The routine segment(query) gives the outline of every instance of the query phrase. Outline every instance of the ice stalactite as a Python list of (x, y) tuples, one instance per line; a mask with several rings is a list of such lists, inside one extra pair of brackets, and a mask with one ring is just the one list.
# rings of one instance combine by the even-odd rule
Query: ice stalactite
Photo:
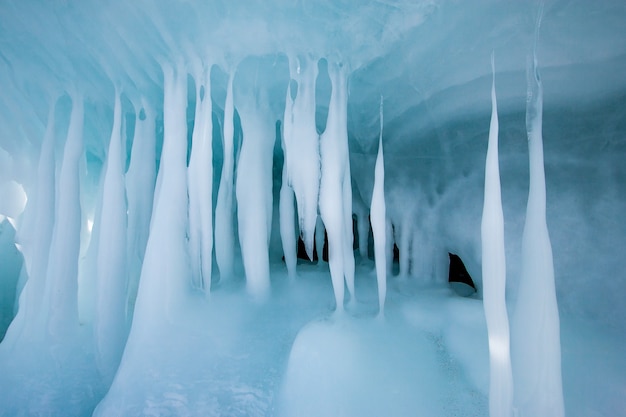
[(324, 224), (320, 215), (318, 215), (316, 219), (315, 236), (315, 240), (316, 252), (318, 259), (318, 264), (322, 265), (323, 261), (323, 256), (324, 248), (326, 237), (326, 232)]
[[(290, 59), (290, 74), (295, 83), (290, 83), (287, 93), (287, 102), (284, 118), (284, 140), (289, 184), (292, 188), (296, 198), (300, 232), (309, 258), (313, 260), (313, 254), (315, 227), (318, 211), (318, 202), (320, 182), (320, 151), (319, 136), (316, 129), (315, 114), (316, 109), (315, 92), (316, 80), (318, 73), (317, 61), (309, 57), (301, 59)], [(292, 88), (292, 84), (298, 85), (296, 92)], [(295, 94), (295, 99), (291, 99), (291, 94)]]
[(381, 95), (380, 100), (380, 136), (378, 139), (378, 153), (376, 156), (376, 165), (374, 169), (374, 189), (372, 193), (372, 205), (370, 210), (372, 222), (372, 232), (374, 235), (374, 258), (376, 262), (376, 279), (378, 283), (378, 306), (380, 315), (384, 315), (385, 305), (385, 298), (387, 295), (387, 265), (386, 248), (387, 244), (386, 239), (386, 234), (385, 181), (385, 163), (383, 155), (383, 99)]
[(238, 96), (237, 107), (240, 115), (243, 139), (238, 161), (236, 184), (236, 191), (239, 234), (239, 238), (246, 278), (247, 291), (256, 300), (261, 301), (267, 298), (270, 290), (269, 247), (273, 207), (272, 182), (273, 151), (276, 133), (267, 101), (267, 92), (262, 90), (263, 87), (259, 87), (245, 95)]
[(406, 279), (410, 273), (409, 269), (410, 265), (411, 250), (412, 244), (411, 212), (407, 211), (403, 214), (402, 222), (396, 230), (396, 234), (398, 234), (399, 264), (399, 276)]
[(491, 417), (504, 417), (513, 415), (512, 403), (513, 399), (513, 383), (511, 369), (509, 331), (509, 327), (505, 296), (506, 278), (505, 250), (504, 241), (504, 223), (501, 198), (501, 194), (498, 149), (498, 134), (499, 130), (495, 86), (495, 70), (494, 59), (492, 54), (492, 70), (493, 74), (491, 95), (492, 101), (492, 111), (485, 171), (484, 202), (481, 227), (482, 259), (483, 302), (487, 326), (490, 363), (490, 375), (489, 408)]
[[(513, 323), (513, 359), (515, 382), (515, 404), (521, 417), (532, 416), (564, 416), (564, 410), (561, 368), (560, 323), (556, 294), (552, 249), (546, 219), (546, 190), (544, 166), (542, 130), (543, 90), (538, 68), (535, 46), (528, 68), (528, 88), (526, 118), (526, 126), (528, 138), (530, 179), (526, 216), (522, 241), (522, 267), (517, 302)], [(541, 18), (540, 16), (537, 25), (538, 30)]]
[(78, 260), (80, 248), (81, 218), (80, 193), (80, 162), (83, 155), (83, 138), (84, 108), (83, 97), (79, 92), (71, 93), (72, 107), (69, 126), (63, 152), (63, 158), (56, 187), (56, 203), (52, 236), (50, 246), (49, 259), (55, 260), (47, 264), (46, 283), (41, 314), (46, 316), (48, 332), (54, 338), (61, 339), (78, 326), (77, 286), (78, 280)]
[(203, 289), (206, 295), (210, 294), (211, 280), (213, 237), (213, 230), (212, 187), (213, 183), (212, 154), (212, 111), (210, 73), (211, 65), (206, 65), (196, 70), (196, 98), (195, 121), (192, 137), (192, 144), (190, 160), (188, 170), (189, 206), (189, 248), (192, 272), (192, 281), (197, 286)]
[(233, 271), (234, 249), (233, 204), (234, 166), (234, 120), (233, 87), (234, 69), (229, 76), (224, 112), (223, 135), (223, 162), (215, 212), (215, 250), (216, 260), (220, 274), (220, 280), (232, 277)]
[(139, 102), (134, 104), (136, 114), (135, 131), (132, 146), (130, 164), (125, 178), (126, 182), (128, 211), (127, 258), (128, 283), (126, 296), (127, 302), (127, 318), (131, 320), (137, 293), (140, 274), (150, 230), (150, 221), (152, 212), (156, 174), (156, 128), (155, 111), (146, 99), (142, 98)]
[(119, 91), (116, 90), (113, 125), (105, 167), (102, 200), (101, 223), (104, 227), (100, 230), (97, 261), (96, 312), (94, 323), (96, 358), (99, 370), (104, 380), (109, 384), (112, 380), (120, 361), (127, 336), (126, 305), (126, 290), (127, 286), (126, 257), (127, 209), (124, 174), (126, 158), (126, 151), (122, 133), (122, 105)]
[(362, 210), (354, 210), (358, 211), (357, 216), (357, 228), (358, 234), (359, 254), (362, 259), (368, 259), (368, 243), (370, 224), (368, 211), (364, 209)]
[(320, 148), (322, 172), (321, 177), (319, 203), (320, 213), (326, 229), (328, 240), (329, 263), (334, 292), (338, 311), (343, 310), (344, 288), (344, 279), (353, 302), (354, 300), (354, 268), (352, 210), (352, 199), (347, 130), (347, 101), (348, 97), (347, 82), (347, 68), (339, 63), (329, 63), (329, 74), (332, 85), (332, 90), (326, 128), (320, 139)]
[(379, 306), (379, 315), (384, 315), (384, 309), (386, 294), (387, 261), (386, 258), (386, 208), (384, 192), (384, 180), (385, 176), (384, 167), (383, 144), (383, 99), (381, 95), (380, 112), (380, 128), (379, 147), (376, 160), (375, 169), (375, 176), (371, 207), (370, 211), (372, 228), (374, 239), (375, 261), (378, 288)]
[(187, 187), (187, 132), (186, 117), (187, 95), (187, 73), (181, 63), (175, 69), (166, 64), (163, 66), (164, 78), (164, 136), (161, 162), (158, 173), (150, 231), (143, 264), (129, 342), (136, 336), (138, 341), (142, 338), (135, 334), (154, 329), (164, 319), (173, 314), (180, 305), (188, 286), (189, 269), (186, 238), (188, 208)]
[(31, 253), (30, 259), (25, 255), (25, 264), (27, 268), (28, 279), (19, 297), (19, 309), (5, 336), (3, 342), (4, 346), (14, 345), (18, 339), (31, 340), (43, 327), (38, 325), (45, 315), (41, 311), (43, 296), (46, 284), (46, 276), (55, 215), (55, 156), (54, 152), (55, 144), (55, 104), (54, 100), (49, 110), (46, 130), (40, 152), (37, 173), (37, 189), (29, 202), (34, 208), (32, 234), (29, 238), (32, 250), (23, 253)]
[[(294, 279), (296, 275), (297, 255), (297, 246), (295, 226), (295, 211), (294, 206), (295, 202), (293, 189), (289, 186), (288, 179), (288, 172), (286, 159), (287, 155), (285, 151), (284, 135), (281, 142), (285, 159), (282, 170), (282, 182), (280, 192), (279, 210), (281, 239), (285, 261), (287, 268), (289, 278)], [(288, 94), (286, 107), (290, 107), (290, 97)]]

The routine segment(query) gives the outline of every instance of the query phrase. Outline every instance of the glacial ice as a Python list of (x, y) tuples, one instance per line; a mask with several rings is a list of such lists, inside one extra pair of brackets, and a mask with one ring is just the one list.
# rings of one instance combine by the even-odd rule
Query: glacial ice
[[(543, 121), (543, 85), (540, 77), (535, 46), (527, 68), (528, 86), (526, 117), (526, 126), (528, 138), (530, 179), (528, 200), (522, 242), (522, 262), (518, 295), (514, 319), (514, 342), (513, 346), (515, 381), (515, 402), (520, 416), (564, 416), (561, 368), (561, 348), (559, 315), (555, 290), (555, 278), (551, 243), (546, 220), (546, 189), (544, 165), (542, 125)], [(537, 26), (538, 33), (542, 17), (540, 10)]]
[(503, 416), (513, 416), (513, 380), (511, 368), (510, 349), (509, 323), (505, 297), (506, 281), (506, 269), (504, 235), (504, 220), (502, 207), (498, 147), (499, 128), (495, 82), (495, 71), (494, 54), (491, 58), (493, 76), (491, 93), (492, 99), (492, 109), (485, 172), (485, 184), (483, 212), (481, 226), (483, 295), (483, 301), (488, 333), (490, 368), (489, 411), (490, 417)]
[[(626, 37), (622, 36), (626, 5), (621, 1), (456, 2), (445, 0), (327, 1), (106, 1), (55, 2), (6, 0), (0, 8), (0, 336), (0, 416), (41, 415), (337, 416), (567, 415), (575, 417), (623, 415), (626, 384), (626, 309), (623, 304), (626, 191), (625, 146)], [(477, 292), (465, 298), (454, 293), (448, 282), (448, 252), (459, 254), (476, 283)], [(497, 56), (497, 72), (488, 65), (491, 52)]]

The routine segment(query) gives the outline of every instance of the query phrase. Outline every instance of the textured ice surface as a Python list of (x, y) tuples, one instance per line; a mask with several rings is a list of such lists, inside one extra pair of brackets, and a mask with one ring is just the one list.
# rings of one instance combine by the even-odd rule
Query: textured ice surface
[[(499, 170), (502, 214), (506, 283), (498, 298), (512, 312), (514, 404), (524, 414), (539, 415), (558, 401), (558, 373), (563, 375), (563, 404), (569, 416), (615, 416), (624, 411), (626, 309), (623, 304), (626, 191), (625, 144), (626, 38), (622, 35), (626, 12), (624, 1), (545, 0), (540, 39), (535, 36), (537, 3), (445, 0), (330, 1), (87, 0), (78, 2), (4, 1), (0, 6), (0, 219), (17, 231), (0, 252), (0, 283), (3, 320), (18, 312), (0, 346), (0, 415), (90, 415), (98, 405), (97, 415), (276, 415), (311, 414), (487, 415), (490, 378), (487, 324), (483, 308), (493, 307), (488, 277), (482, 277), (485, 255), (480, 238), (485, 183), (485, 155), (490, 113), (490, 53), (498, 57)], [(473, 298), (459, 299), (448, 289), (448, 252), (460, 255), (479, 290)], [(534, 42), (544, 89), (541, 113), (532, 88), (529, 130), (526, 123), (526, 60)], [(374, 262), (384, 222), (387, 293), (384, 319), (376, 319), (382, 299)], [(308, 254), (330, 252), (332, 268), (321, 259), (316, 264), (296, 259), (296, 235), (302, 235)], [(125, 326), (132, 326), (119, 368), (103, 372), (103, 357), (113, 358)], [(377, 150), (384, 150), (384, 221), (371, 204), (382, 201), (376, 176)], [(537, 205), (536, 174), (545, 169), (545, 210)], [(535, 138), (537, 115), (542, 114), (543, 162), (539, 162)], [(380, 144), (380, 96), (385, 96), (384, 135)], [(331, 314), (336, 304), (345, 307), (341, 318)], [(359, 251), (352, 240), (355, 214)], [(122, 156), (110, 167), (118, 143)], [(378, 232), (370, 239), (369, 219)], [(354, 294), (346, 305), (345, 286)], [(507, 318), (501, 304), (496, 319)]]

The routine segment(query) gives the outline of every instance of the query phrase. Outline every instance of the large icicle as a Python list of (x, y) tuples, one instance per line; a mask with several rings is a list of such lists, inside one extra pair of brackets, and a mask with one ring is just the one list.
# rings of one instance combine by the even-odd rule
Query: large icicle
[(329, 74), (332, 85), (332, 90), (326, 129), (320, 139), (320, 149), (322, 170), (321, 177), (319, 203), (320, 212), (327, 234), (330, 272), (338, 311), (343, 310), (344, 287), (344, 278), (351, 296), (354, 301), (354, 256), (352, 248), (353, 240), (351, 208), (351, 191), (347, 128), (347, 69), (339, 63), (329, 63)]
[[(284, 162), (282, 172), (282, 182), (280, 192), (279, 210), (281, 239), (285, 261), (289, 278), (294, 279), (296, 275), (297, 255), (297, 246), (295, 226), (294, 194), (293, 190), (288, 183), (288, 172), (286, 159), (287, 155), (285, 151), (284, 134), (281, 142), (284, 155)], [(286, 107), (289, 106), (290, 95), (287, 96), (288, 103)]]
[(25, 263), (29, 277), (20, 296), (18, 313), (8, 329), (3, 342), (5, 346), (10, 343), (12, 345), (19, 339), (23, 337), (29, 340), (41, 329), (39, 320), (42, 318), (41, 309), (46, 282), (46, 273), (55, 216), (55, 159), (54, 150), (55, 140), (54, 136), (55, 126), (55, 100), (49, 110), (45, 134), (40, 152), (37, 176), (37, 188), (35, 193), (28, 203), (33, 205), (35, 211), (33, 215), (34, 226), (29, 237), (32, 255), (30, 260), (25, 258)]
[(212, 110), (210, 76), (210, 64), (196, 70), (196, 103), (194, 128), (192, 136), (192, 146), (188, 172), (189, 202), (189, 247), (193, 280), (195, 284), (203, 289), (206, 295), (210, 294), (212, 259), (213, 237), (212, 216), (212, 186), (213, 180), (212, 157)]
[(509, 326), (505, 298), (506, 276), (504, 237), (504, 225), (501, 196), (498, 150), (498, 124), (497, 105), (495, 89), (495, 70), (494, 59), (492, 54), (492, 70), (493, 74), (491, 95), (492, 101), (492, 111), (485, 171), (484, 203), (481, 228), (482, 253), (483, 302), (487, 325), (490, 362), (490, 379), (489, 408), (491, 417), (501, 417), (512, 416), (513, 387), (510, 357)]
[(266, 92), (257, 90), (249, 92), (249, 96), (239, 96), (237, 108), (240, 114), (243, 137), (242, 145), (239, 156), (236, 183), (237, 210), (240, 242), (248, 292), (257, 300), (265, 300), (269, 295), (270, 286), (269, 255), (269, 243), (273, 208), (272, 179), (273, 152), (275, 137), (275, 126), (264, 99)]
[(378, 287), (379, 305), (379, 315), (383, 315), (386, 295), (386, 275), (387, 271), (386, 248), (386, 207), (384, 193), (384, 176), (383, 137), (383, 99), (381, 95), (380, 112), (380, 126), (379, 147), (375, 167), (375, 177), (370, 212), (372, 228), (374, 238), (375, 260)]
[(220, 273), (220, 279), (227, 279), (232, 277), (233, 270), (234, 248), (233, 205), (234, 161), (234, 126), (233, 85), (234, 71), (231, 72), (229, 77), (224, 112), (223, 133), (223, 163), (215, 211), (215, 250), (216, 260)]
[[(319, 136), (316, 129), (315, 116), (316, 107), (315, 96), (315, 88), (318, 69), (316, 60), (308, 57), (303, 59), (290, 59), (290, 68), (291, 78), (297, 82), (297, 92), (292, 91), (291, 84), (288, 89), (284, 119), (284, 134), (285, 150), (289, 183), (295, 194), (297, 205), (300, 232), (309, 258), (313, 259), (314, 236), (317, 217), (317, 208), (320, 183), (320, 159)], [(290, 98), (295, 93), (295, 100)]]
[(63, 338), (78, 325), (77, 289), (78, 275), (78, 259), (80, 248), (81, 214), (80, 197), (80, 163), (83, 152), (83, 135), (84, 109), (83, 96), (75, 92), (71, 95), (72, 101), (72, 107), (69, 127), (63, 153), (63, 158), (56, 189), (56, 204), (53, 230), (50, 247), (49, 258), (55, 260), (47, 264), (46, 283), (43, 304), (41, 313), (46, 316), (49, 334), (55, 338)]
[[(555, 288), (553, 259), (550, 239), (546, 219), (546, 191), (544, 165), (542, 131), (543, 90), (537, 65), (536, 44), (528, 70), (528, 86), (526, 124), (528, 138), (530, 178), (526, 218), (522, 242), (522, 268), (513, 325), (513, 352), (515, 383), (515, 403), (521, 417), (558, 417), (564, 415), (561, 368), (560, 323)], [(540, 11), (536, 29), (539, 30), (542, 15)]]
[(155, 111), (146, 99), (141, 99), (140, 103), (134, 104), (137, 115), (129, 168), (126, 177), (127, 200), (128, 206), (127, 261), (128, 281), (127, 296), (127, 319), (131, 318), (135, 303), (141, 270), (149, 234), (153, 203), (156, 174), (156, 130)]
[(104, 227), (100, 229), (97, 261), (96, 310), (94, 325), (97, 364), (105, 383), (108, 384), (112, 381), (120, 361), (127, 335), (126, 318), (126, 252), (127, 210), (124, 175), (126, 155), (122, 132), (122, 108), (119, 90), (116, 90), (113, 125), (105, 167), (102, 200), (101, 223)]
[(164, 136), (161, 162), (159, 170), (149, 237), (143, 264), (129, 343), (131, 338), (142, 340), (141, 333), (150, 330), (174, 312), (180, 305), (185, 292), (188, 287), (186, 278), (190, 274), (186, 250), (187, 209), (188, 205), (187, 190), (187, 132), (186, 117), (187, 95), (187, 74), (183, 66), (179, 64), (175, 70), (164, 64)]

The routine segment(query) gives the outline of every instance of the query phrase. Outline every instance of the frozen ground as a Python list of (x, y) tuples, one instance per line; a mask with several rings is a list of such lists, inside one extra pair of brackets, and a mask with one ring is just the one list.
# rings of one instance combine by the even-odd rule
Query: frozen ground
[[(241, 280), (217, 286), (208, 303), (199, 293), (181, 314), (158, 326), (160, 334), (140, 349), (128, 345), (122, 364), (108, 395), (96, 372), (91, 347), (91, 328), (84, 328), (64, 345), (41, 345), (35, 341), (25, 350), (8, 354), (6, 346), (0, 347), (0, 416), (56, 415), (89, 415), (106, 416), (138, 415), (157, 416), (482, 416), (488, 415), (488, 352), (483, 308), (480, 299), (459, 297), (446, 286), (420, 284), (414, 279), (390, 278), (385, 318), (377, 318), (376, 282), (372, 262), (357, 263), (356, 287), (358, 300), (343, 316), (333, 314), (333, 294), (327, 265), (300, 264), (297, 281), (289, 282), (284, 265), (273, 265), (271, 302), (252, 304)], [(563, 386), (568, 417), (626, 416), (626, 358), (623, 353), (626, 335), (562, 315)]]

